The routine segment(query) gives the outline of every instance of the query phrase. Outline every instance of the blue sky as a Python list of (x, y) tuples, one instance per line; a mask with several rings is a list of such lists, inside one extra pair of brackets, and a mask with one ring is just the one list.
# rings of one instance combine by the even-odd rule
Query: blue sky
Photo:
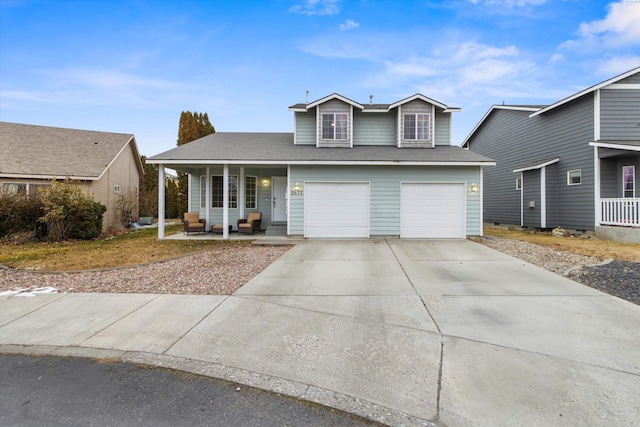
[(450, 106), (462, 107), (462, 112), (453, 114), (453, 143), (459, 145), (492, 104), (548, 104), (640, 65), (640, 0), (605, 1), (575, 0), (499, 0), (393, 1), (359, 0), (190, 1), (139, 0), (129, 1), (54, 1), (0, 0), (0, 120), (4, 121), (135, 134), (141, 154), (150, 156), (175, 147), (180, 111), (207, 112), (217, 131), (293, 131), (293, 114), (287, 107), (305, 100), (305, 90), (312, 101), (335, 92), (359, 102), (391, 103), (419, 92)]

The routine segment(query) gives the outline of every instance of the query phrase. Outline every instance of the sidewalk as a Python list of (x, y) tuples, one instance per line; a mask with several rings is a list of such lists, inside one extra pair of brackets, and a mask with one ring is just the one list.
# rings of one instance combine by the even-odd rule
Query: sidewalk
[(104, 294), (46, 294), (32, 298), (0, 297), (0, 352), (108, 358), (176, 369), (229, 380), (327, 405), (391, 425), (603, 425), (637, 425), (640, 414), (640, 307), (602, 293), (469, 241), (408, 241), (385, 239), (357, 241), (302, 241), (232, 296)]

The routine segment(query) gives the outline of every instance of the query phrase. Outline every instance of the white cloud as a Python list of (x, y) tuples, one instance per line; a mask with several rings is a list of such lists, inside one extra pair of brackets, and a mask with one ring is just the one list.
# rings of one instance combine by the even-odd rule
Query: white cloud
[(346, 31), (357, 28), (359, 27), (359, 23), (353, 20), (349, 19), (348, 18), (345, 22), (340, 24), (339, 27), (342, 31)]
[(289, 10), (290, 12), (297, 13), (310, 16), (315, 15), (333, 15), (338, 14), (340, 10), (338, 6), (339, 0), (307, 0), (299, 4), (292, 6)]
[(579, 39), (567, 42), (562, 46), (567, 47), (579, 47), (586, 44), (591, 45), (598, 45), (603, 44), (609, 47), (615, 47), (640, 45), (640, 3), (623, 0), (617, 3), (612, 3), (607, 6), (608, 11), (606, 17), (601, 20), (597, 20), (581, 24), (578, 31)]
[(515, 7), (520, 7), (537, 6), (545, 3), (548, 0), (468, 0), (474, 4), (481, 4), (487, 6), (495, 7), (500, 6), (512, 8)]
[(622, 73), (640, 66), (640, 56), (625, 56), (621, 57), (612, 58), (601, 63), (597, 66), (596, 71), (598, 75), (611, 77)]

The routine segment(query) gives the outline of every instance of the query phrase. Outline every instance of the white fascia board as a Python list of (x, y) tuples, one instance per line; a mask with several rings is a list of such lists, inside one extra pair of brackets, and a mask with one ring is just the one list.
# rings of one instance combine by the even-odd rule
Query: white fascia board
[[(118, 152), (112, 159), (109, 163), (103, 170), (97, 179), (101, 179), (107, 171), (118, 158), (129, 146), (132, 141), (136, 141), (135, 140), (133, 135), (122, 148)], [(139, 153), (137, 153), (137, 149), (134, 149), (134, 154), (137, 158), (140, 163), (139, 170), (139, 175), (144, 175)]]
[(628, 84), (621, 83), (617, 84), (611, 84), (600, 89), (605, 90), (613, 89), (626, 90), (640, 90), (640, 84), (636, 84), (630, 83)]
[(303, 112), (301, 113), (307, 112), (307, 109), (305, 108), (296, 108), (288, 107), (289, 111), (296, 112)]
[(418, 93), (409, 97), (389, 105), (389, 110), (397, 107), (417, 99), (421, 100), (434, 105), (442, 109), (446, 110), (448, 107), (444, 104)]
[(589, 145), (594, 147), (605, 148), (617, 149), (631, 151), (640, 151), (640, 146), (627, 145), (623, 144), (619, 144), (607, 142), (589, 142)]
[(365, 109), (363, 105), (356, 102), (336, 93), (325, 97), (311, 103), (307, 105), (307, 110), (317, 106), (333, 99), (337, 99), (362, 110)]
[(584, 95), (594, 91), (610, 85), (626, 78), (640, 72), (640, 66), (627, 72), (600, 83), (590, 87), (582, 91), (563, 99), (536, 112), (530, 115), (529, 117), (533, 117), (546, 112), (557, 107), (567, 103), (580, 97)]
[(495, 104), (497, 105), (492, 105), (481, 119), (476, 125), (465, 139), (460, 146), (465, 147), (469, 140), (473, 135), (481, 126), (488, 117), (493, 111), (497, 109), (517, 111), (525, 111), (534, 112), (540, 109), (536, 107), (516, 106), (499, 105)]
[(448, 107), (442, 111), (444, 112), (442, 113), (450, 113), (457, 112), (461, 112), (462, 109), (458, 107)]
[(219, 165), (227, 164), (232, 165), (331, 165), (346, 166), (355, 165), (359, 166), (382, 165), (386, 166), (393, 165), (422, 166), (496, 166), (496, 161), (475, 161), (471, 162), (455, 161), (427, 161), (423, 162), (415, 161), (338, 161), (326, 160), (322, 161), (304, 160), (272, 160), (268, 161), (262, 160), (193, 160), (189, 161), (167, 160), (148, 162), (151, 164), (162, 164), (168, 167), (171, 165)]
[(389, 112), (389, 109), (365, 109), (361, 112), (366, 113), (385, 113)]
[(0, 173), (0, 178), (21, 179), (40, 179), (44, 180), (61, 179), (69, 179), (79, 181), (91, 181), (98, 180), (99, 177), (74, 176), (62, 175), (41, 175), (19, 174), (12, 174)]
[(513, 170), (513, 173), (528, 171), (532, 170), (541, 169), (552, 164), (559, 162), (560, 158), (554, 158), (554, 159), (538, 164), (526, 167)]

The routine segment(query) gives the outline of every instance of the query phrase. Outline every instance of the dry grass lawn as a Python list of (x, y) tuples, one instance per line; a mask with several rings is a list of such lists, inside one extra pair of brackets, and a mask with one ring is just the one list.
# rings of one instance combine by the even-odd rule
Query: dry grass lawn
[[(67, 271), (96, 269), (136, 265), (170, 259), (202, 251), (212, 247), (250, 244), (252, 241), (218, 241), (192, 240), (170, 241), (157, 239), (157, 229), (151, 228), (139, 230), (125, 234), (101, 238), (91, 241), (75, 241), (56, 243), (0, 244), (0, 264), (11, 268), (46, 271)], [(168, 236), (182, 230), (182, 224), (166, 226), (165, 232)]]
[[(13, 268), (46, 271), (68, 271), (130, 266), (165, 260), (203, 251), (213, 247), (250, 244), (250, 241), (207, 241), (203, 240), (161, 241), (157, 240), (157, 229), (148, 228), (125, 234), (102, 238), (91, 241), (76, 241), (56, 243), (0, 244), (0, 264)], [(577, 254), (635, 262), (640, 262), (640, 245), (601, 240), (570, 237), (556, 237), (548, 233), (537, 233), (526, 231), (513, 230), (497, 227), (485, 227), (485, 235), (521, 240)], [(182, 224), (166, 226), (166, 234), (178, 233), (182, 228)]]
[(487, 236), (495, 236), (524, 241), (550, 247), (556, 250), (570, 252), (582, 255), (591, 256), (607, 259), (612, 259), (625, 261), (640, 262), (640, 244), (633, 244), (590, 238), (566, 237), (557, 237), (545, 232), (533, 232), (521, 230), (511, 230), (499, 227), (484, 227), (484, 234)]

